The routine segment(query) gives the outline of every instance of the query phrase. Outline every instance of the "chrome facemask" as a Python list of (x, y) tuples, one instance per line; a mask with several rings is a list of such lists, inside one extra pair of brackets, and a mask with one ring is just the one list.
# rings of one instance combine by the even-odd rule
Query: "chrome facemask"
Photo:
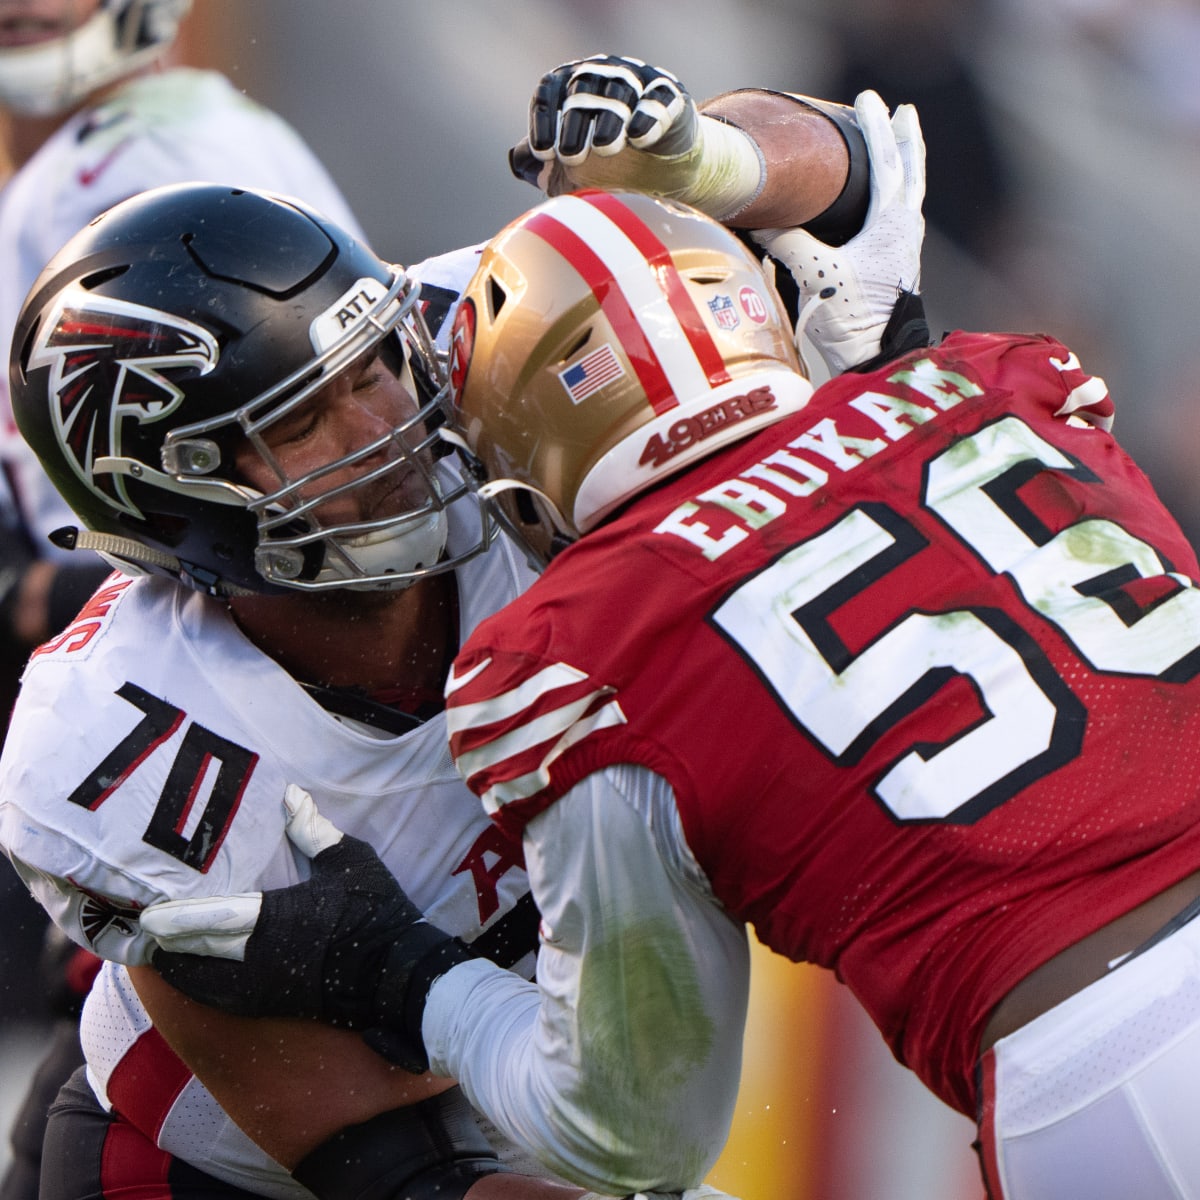
[[(399, 590), (424, 577), (449, 570), (486, 548), (494, 534), (490, 521), (456, 471), (437, 462), (446, 447), (438, 434), (448, 382), (418, 308), (419, 286), (397, 267), (389, 283), (364, 277), (312, 323), (310, 335), (317, 352), (312, 361), (237, 410), (218, 419), (177, 429), (164, 440), (163, 468), (179, 490), (203, 489), (211, 501), (223, 487), (228, 502), (246, 507), (257, 516), (260, 543), (254, 558), (259, 575), (272, 584), (309, 592), (333, 589)], [(298, 478), (288, 478), (267, 444), (263, 434), (366, 353), (394, 334), (405, 352), (402, 382), (419, 403), (414, 415), (381, 437)], [(423, 502), (397, 515), (350, 523), (326, 524), (317, 513), (323, 505), (392, 474), (415, 477)], [(232, 421), (283, 483), (268, 495), (213, 477), (223, 458), (214, 434)], [(473, 509), (480, 531), (460, 553), (446, 554), (447, 507), (459, 501)], [(381, 454), (383, 462), (349, 481), (321, 488), (320, 481)], [(418, 388), (413, 378), (414, 361), (425, 372), (424, 388)]]

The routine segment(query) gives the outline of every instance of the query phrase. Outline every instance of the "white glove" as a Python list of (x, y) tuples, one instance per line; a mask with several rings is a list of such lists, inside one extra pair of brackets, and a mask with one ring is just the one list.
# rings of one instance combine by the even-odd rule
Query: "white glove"
[(528, 135), (509, 152), (512, 172), (552, 196), (586, 187), (633, 190), (683, 201), (721, 221), (751, 204), (765, 183), (765, 163), (756, 143), (740, 129), (700, 114), (682, 82), (672, 73), (629, 57), (597, 55), (566, 63), (543, 76), (530, 103)]
[(865, 91), (856, 98), (855, 115), (866, 142), (870, 165), (870, 200), (862, 231), (840, 247), (829, 246), (799, 228), (752, 230), (753, 240), (790, 271), (800, 291), (801, 309), (796, 341), (806, 334), (834, 375), (871, 359), (880, 352), (882, 336), (900, 292), (918, 290), (924, 221), (921, 210), (925, 189), (925, 150), (916, 109), (902, 104), (891, 118), (882, 99), (873, 91)]
[[(165, 951), (223, 958), (244, 962), (247, 943), (258, 922), (262, 907), (262, 892), (254, 892), (217, 897), (199, 897), (175, 901), (164, 901), (146, 908), (140, 915), (140, 925)], [(319, 813), (310, 793), (290, 783), (285, 790), (286, 830), (289, 839), (305, 857), (311, 859), (342, 840), (344, 834)]]

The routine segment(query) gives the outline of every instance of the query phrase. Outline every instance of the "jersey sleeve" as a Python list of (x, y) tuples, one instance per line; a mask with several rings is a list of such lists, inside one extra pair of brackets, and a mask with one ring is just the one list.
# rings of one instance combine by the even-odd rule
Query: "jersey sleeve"
[[(627, 723), (614, 689), (567, 662), (504, 650), (488, 640), (486, 626), (470, 640), (457, 660), (447, 686), (447, 721), (451, 754), (468, 787), (482, 799), (486, 811), (511, 835), (520, 838), (524, 822), (552, 802), (589, 770), (591, 738)], [(524, 623), (506, 619), (508, 627)]]
[(1054, 415), (1074, 424), (1092, 426), (1107, 432), (1111, 431), (1114, 422), (1115, 408), (1106, 384), (1102, 378), (1089, 374), (1082, 366), (1077, 356), (1061, 344), (1050, 342), (1049, 359), (1052, 367), (1059, 372), (1065, 393), (1063, 403)]
[(561, 1173), (607, 1194), (695, 1187), (709, 1170), (727, 1136), (736, 1096), (747, 994), (748, 954), (744, 929), (712, 901), (672, 827), (673, 797), (663, 780), (639, 768), (619, 768), (588, 777), (528, 826), (524, 843), (531, 883), (542, 917), (538, 973), (540, 990), (482, 962), (466, 963), (441, 978), (430, 993), (422, 1030), (434, 1069), (458, 1079), (475, 1106), (494, 1118), (502, 1131)]
[(461, 296), (479, 264), (483, 243), (430, 257), (409, 267), (408, 272), (421, 286), (420, 302), (423, 315), (438, 349), (445, 352), (449, 350), (454, 315)]

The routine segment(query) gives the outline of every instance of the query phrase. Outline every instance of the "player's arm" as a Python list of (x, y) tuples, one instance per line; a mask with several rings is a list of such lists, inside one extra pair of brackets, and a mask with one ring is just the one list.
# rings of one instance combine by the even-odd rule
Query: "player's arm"
[(452, 1200), (459, 1195), (470, 1200), (575, 1200), (580, 1190), (560, 1183), (501, 1171), (466, 1102), (450, 1080), (427, 1073), (417, 1076), (384, 1060), (353, 1033), (308, 1021), (237, 1017), (194, 1002), (168, 985), (151, 967), (129, 969), (137, 991), (154, 1024), (241, 1129), (323, 1200), (353, 1200), (369, 1192), (373, 1196), (391, 1176), (398, 1191), (417, 1200), (426, 1194)]
[[(430, 989), (421, 1027), (433, 1070), (454, 1074), (477, 1107), (559, 1172), (601, 1190), (693, 1187), (708, 1172), (728, 1135), (738, 1084), (749, 971), (745, 931), (715, 902), (679, 833), (672, 792), (664, 780), (644, 769), (625, 767), (589, 776), (529, 824), (524, 839), (529, 878), (543, 918), (537, 993), (522, 992), (482, 964), (469, 963), (447, 972)], [(595, 829), (604, 829), (600, 854)]]
[[(608, 1194), (698, 1185), (726, 1139), (736, 1093), (749, 976), (745, 931), (714, 902), (671, 817), (673, 798), (663, 780), (632, 767), (588, 778), (531, 823), (526, 839), (527, 866), (544, 923), (537, 987), (473, 955), (460, 943), (428, 924), (366, 844), (337, 832), (309, 803), (294, 811), (288, 830), (300, 849), (314, 858), (307, 882), (271, 892), (160, 905), (142, 915), (142, 928), (164, 946), (154, 965), (193, 996), (247, 1013), (304, 1015), (361, 1029), (374, 1045), (411, 1068), (457, 1077), (466, 1095), (507, 1135), (558, 1173)], [(596, 822), (604, 824), (604, 855), (589, 854)]]
[(452, 1086), (448, 1079), (413, 1074), (391, 1064), (370, 1049), (357, 1034), (312, 1022), (239, 1017), (195, 1002), (173, 988), (151, 967), (130, 967), (129, 975), (154, 1025), (238, 1125), (281, 1165), (291, 1170), (309, 1150), (345, 1126), (359, 1123), (381, 1112), (428, 1098)]
[(551, 195), (586, 187), (645, 191), (683, 201), (736, 228), (807, 225), (815, 235), (833, 243), (843, 241), (860, 227), (867, 205), (867, 154), (851, 109), (821, 100), (758, 88), (728, 92), (697, 105), (675, 74), (635, 59), (604, 54), (561, 65), (542, 77), (531, 100), (527, 136), (509, 152), (512, 172)]
[[(377, 1200), (455, 1200), (456, 1183), (464, 1200), (612, 1200), (558, 1181), (501, 1171), (449, 1181), (433, 1170), (421, 1191), (409, 1181), (390, 1194), (380, 1178), (395, 1170), (405, 1143), (419, 1131), (430, 1138), (426, 1148), (446, 1145), (463, 1134), (436, 1130), (431, 1122), (466, 1116), (451, 1080), (427, 1073), (419, 1077), (386, 1063), (353, 1034), (309, 1022), (233, 1016), (193, 1002), (166, 984), (152, 968), (133, 968), (130, 972), (141, 1000), (157, 1026), (235, 1121), (280, 1163), (294, 1172), (322, 1200), (355, 1200), (367, 1192)], [(678, 1200), (735, 1200), (709, 1187), (685, 1191)], [(375, 1160), (359, 1175), (364, 1157)]]
[(818, 350), (831, 374), (872, 366), (930, 341), (917, 291), (923, 238), (924, 145), (915, 109), (902, 104), (892, 116), (877, 94), (864, 91), (851, 109), (820, 100), (760, 89), (729, 92), (697, 107), (674, 74), (634, 59), (595, 55), (557, 68), (542, 78), (531, 102), (527, 137), (509, 153), (514, 172), (552, 195), (587, 187), (628, 188), (681, 200), (748, 234), (753, 244), (787, 269), (795, 285), (791, 308), (798, 332)]
[(751, 229), (772, 226), (801, 226), (833, 243), (843, 242), (861, 227), (868, 200), (868, 155), (852, 108), (810, 97), (759, 89), (742, 89), (717, 96), (697, 105), (701, 117), (716, 120), (752, 140), (763, 161), (760, 192), (724, 223), (736, 229)]

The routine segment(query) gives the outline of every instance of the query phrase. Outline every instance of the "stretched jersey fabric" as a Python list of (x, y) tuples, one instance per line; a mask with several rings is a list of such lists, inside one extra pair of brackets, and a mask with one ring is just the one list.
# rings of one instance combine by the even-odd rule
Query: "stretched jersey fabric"
[[(298, 197), (350, 231), (362, 236), (357, 222), (328, 173), (295, 131), (281, 118), (245, 96), (229, 80), (215, 72), (179, 67), (131, 78), (109, 93), (100, 104), (83, 108), (62, 125), (0, 191), (0, 299), (0, 346), (7, 364), (11, 336), (25, 296), (50, 258), (95, 216), (120, 201), (155, 186), (200, 180), (269, 190)], [(57, 527), (77, 523), (16, 431), (9, 403), (6, 371), (0, 374), (0, 457), (13, 477), (22, 516), (41, 556), (62, 556), (44, 538)]]
[[(86, 1004), (81, 1028), (89, 1080), (104, 1106), (114, 1106), (155, 1144), (219, 1178), (269, 1197), (306, 1193), (238, 1130), (154, 1031), (120, 963), (147, 963), (153, 946), (138, 932), (137, 912), (156, 900), (270, 888), (298, 881), (308, 870), (285, 839), (282, 796), (289, 782), (305, 788), (340, 827), (370, 842), (430, 918), (526, 976), (532, 972), (537, 921), (519, 851), (487, 817), (459, 779), (449, 756), (442, 715), (400, 736), (386, 736), (326, 712), (290, 675), (246, 640), (221, 604), (164, 579), (113, 576), (62, 635), (36, 651), (27, 670), (0, 766), (0, 842), (41, 903), (76, 941), (112, 961), (106, 964)], [(458, 571), (461, 636), (528, 584), (528, 571), (504, 541)]]
[[(989, 1012), (1014, 984), (1055, 953), (1200, 867), (1200, 597), (1194, 553), (1141, 474), (1107, 432), (1113, 410), (1105, 387), (1053, 338), (959, 333), (870, 374), (841, 376), (819, 389), (808, 408), (659, 488), (558, 556), (531, 590), (475, 632), (456, 662), (448, 693), (453, 750), (460, 769), (504, 831), (523, 835), (532, 871), (541, 836), (570, 837), (546, 819), (563, 796), (621, 764), (648, 770), (670, 785), (684, 839), (719, 903), (780, 954), (832, 968), (865, 1006), (897, 1056), (953, 1108), (975, 1115), (978, 1036)], [(577, 836), (603, 845), (603, 820)], [(442, 1025), (435, 987), (425, 1023)]]

